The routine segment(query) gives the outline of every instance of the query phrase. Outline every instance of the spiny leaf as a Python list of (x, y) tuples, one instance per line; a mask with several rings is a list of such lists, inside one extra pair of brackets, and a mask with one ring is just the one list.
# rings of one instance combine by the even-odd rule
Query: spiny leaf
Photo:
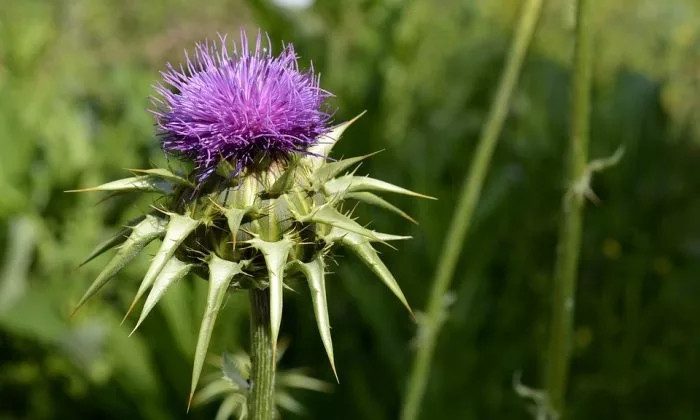
[(113, 248), (121, 244), (126, 241), (130, 233), (135, 225), (144, 220), (146, 216), (144, 215), (128, 222), (125, 227), (109, 238), (96, 246), (86, 258), (78, 267), (81, 267), (108, 250)]
[(118, 180), (103, 184), (96, 187), (87, 188), (75, 190), (69, 190), (65, 192), (91, 192), (96, 191), (119, 192), (131, 192), (136, 191), (161, 193), (165, 195), (172, 194), (175, 190), (175, 185), (171, 182), (157, 176), (151, 175), (142, 175)]
[(195, 353), (195, 357), (193, 369), (190, 396), (188, 407), (189, 407), (201, 373), (210, 339), (218, 313), (222, 305), (227, 290), (233, 277), (242, 272), (242, 268), (240, 264), (221, 259), (215, 255), (212, 255), (209, 264), (209, 289), (206, 306), (199, 333)]
[(185, 186), (189, 187), (194, 188), (195, 185), (189, 180), (170, 171), (166, 169), (160, 168), (155, 168), (153, 169), (130, 169), (131, 172), (137, 173), (141, 173), (158, 177), (171, 182)]
[(154, 216), (149, 215), (132, 229), (132, 232), (124, 243), (119, 248), (116, 254), (105, 267), (88, 289), (73, 310), (71, 316), (91, 297), (96, 293), (122, 269), (135, 258), (148, 243), (164, 234), (165, 230), (165, 221)]
[(168, 261), (163, 269), (157, 277), (144, 305), (139, 319), (136, 325), (130, 335), (133, 334), (153, 308), (162, 297), (169, 287), (177, 281), (185, 277), (192, 267), (192, 264), (187, 264), (179, 260), (175, 257), (171, 257)]
[(415, 224), (419, 223), (402, 210), (390, 203), (384, 199), (370, 192), (353, 192), (347, 194), (345, 198), (358, 200), (367, 204), (373, 205), (395, 213), (401, 216)]
[(337, 372), (334, 362), (334, 355), (331, 335), (325, 283), (325, 265), (323, 261), (323, 255), (319, 252), (316, 257), (311, 261), (307, 263), (297, 262), (297, 267), (304, 275), (307, 280), (314, 308), (315, 316), (319, 332), (336, 380), (338, 380)]
[(156, 278), (163, 269), (168, 261), (174, 254), (176, 250), (185, 239), (201, 222), (187, 216), (174, 213), (171, 213), (167, 228), (166, 234), (163, 240), (160, 248), (153, 260), (124, 318), (127, 318), (140, 298), (141, 298), (148, 288), (152, 286)]
[(325, 135), (320, 137), (318, 143), (308, 149), (309, 156), (312, 158), (311, 161), (314, 168), (318, 168), (325, 162), (325, 158), (329, 156), (330, 152), (342, 135), (345, 130), (354, 122), (362, 116), (365, 112), (364, 110), (361, 114), (346, 122), (340, 124), (333, 128), (330, 132)]
[(289, 253), (294, 243), (290, 238), (285, 236), (283, 239), (275, 242), (268, 242), (258, 238), (254, 238), (248, 242), (253, 247), (259, 250), (264, 256), (268, 271), (269, 288), (270, 298), (270, 314), (272, 341), (275, 347), (272, 351), (276, 351), (276, 345), (281, 324), (283, 305), (283, 291), (284, 287), (283, 278), (283, 274)]
[(365, 155), (326, 163), (315, 171), (312, 176), (314, 183), (322, 184), (336, 176), (341, 172), (354, 165), (380, 152), (377, 152)]
[(305, 223), (311, 222), (314, 223), (321, 223), (342, 229), (346, 231), (355, 233), (359, 235), (364, 236), (373, 240), (378, 240), (374, 234), (374, 232), (360, 225), (348, 216), (346, 216), (338, 211), (329, 204), (325, 204), (313, 210), (307, 215), (298, 214), (295, 210), (291, 210), (294, 216), (298, 221)]
[(370, 191), (395, 193), (436, 200), (436, 198), (414, 192), (377, 179), (361, 176), (346, 175), (341, 177), (335, 178), (327, 182), (324, 186), (324, 192), (328, 195), (332, 195), (356, 192)]
[(348, 233), (340, 238), (341, 243), (349, 248), (366, 264), (395, 295), (408, 310), (413, 317), (412, 311), (400, 287), (391, 273), (379, 257), (377, 252), (372, 246), (367, 239), (352, 233)]

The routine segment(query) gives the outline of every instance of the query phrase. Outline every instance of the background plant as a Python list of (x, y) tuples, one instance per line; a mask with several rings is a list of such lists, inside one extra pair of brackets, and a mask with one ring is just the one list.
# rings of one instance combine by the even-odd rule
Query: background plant
[[(69, 323), (66, 316), (101, 264), (75, 271), (75, 263), (90, 252), (90, 246), (143, 209), (125, 199), (93, 207), (95, 197), (62, 193), (78, 185), (94, 185), (121, 176), (124, 168), (147, 167), (163, 158), (153, 139), (147, 99), (163, 61), (177, 59), (195, 40), (237, 30), (240, 23), (264, 27), (274, 39), (293, 40), (302, 57), (312, 57), (325, 87), (337, 94), (338, 120), (349, 119), (357, 109), (369, 110), (337, 148), (345, 157), (388, 148), (365, 164), (363, 171), (439, 198), (438, 203), (398, 199), (397, 203), (422, 224), (415, 228), (391, 215), (372, 214), (374, 229), (412, 234), (415, 239), (384, 255), (414, 308), (424, 308), (428, 284), (453, 209), (456, 193), (492, 99), (521, 2), (513, 0), (447, 1), (438, 9), (431, 0), (316, 2), (310, 10), (289, 13), (263, 1), (211, 1), (205, 6), (183, 2), (9, 0), (0, 9), (0, 220), (0, 417), (42, 419), (75, 417), (184, 419), (194, 341), (207, 285), (184, 281), (131, 339), (118, 325), (148, 261), (142, 258), (119, 279), (126, 286), (111, 289)], [(593, 180), (602, 204), (588, 208), (583, 240), (569, 405), (573, 418), (694, 419), (700, 411), (695, 394), (698, 305), (699, 183), (697, 121), (698, 4), (690, 0), (597, 2), (590, 156), (607, 156), (622, 144), (627, 153), (618, 166)], [(570, 2), (549, 2), (545, 9), (494, 159), (452, 287), (454, 299), (439, 342), (422, 411), (425, 418), (529, 418), (525, 404), (512, 389), (513, 372), (521, 370), (524, 384), (539, 384), (551, 292), (550, 277), (561, 195), (567, 189), (562, 163), (567, 135), (571, 15)], [(309, 418), (397, 418), (415, 329), (399, 305), (384, 305), (391, 295), (379, 284), (366, 290), (366, 269), (348, 253), (328, 286), (336, 363), (342, 375), (332, 394), (294, 393), (307, 409)], [(285, 305), (283, 336), (293, 336), (294, 344), (282, 361), (283, 367), (310, 366), (312, 376), (333, 382), (314, 324), (310, 303), (302, 293)], [(245, 304), (232, 299), (220, 314), (241, 327), (216, 329), (211, 352), (237, 348), (246, 338)], [(193, 409), (187, 418), (213, 418), (218, 407), (214, 404)]]

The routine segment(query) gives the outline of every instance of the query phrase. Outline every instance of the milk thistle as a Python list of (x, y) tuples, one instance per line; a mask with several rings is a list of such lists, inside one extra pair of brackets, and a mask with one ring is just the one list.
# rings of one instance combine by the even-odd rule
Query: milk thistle
[(353, 167), (371, 155), (338, 160), (329, 157), (329, 152), (353, 120), (334, 126), (326, 106), (330, 94), (319, 87), (319, 78), (312, 69), (300, 71), (293, 46), (288, 44), (274, 57), (268, 39), (259, 33), (252, 49), (243, 30), (239, 42), (230, 48), (224, 36), (219, 42), (198, 44), (184, 66), (168, 66), (152, 100), (158, 135), (165, 154), (181, 159), (185, 170), (179, 171), (164, 168), (133, 170), (134, 176), (78, 191), (104, 191), (116, 194), (137, 191), (160, 195), (153, 208), (92, 251), (85, 263), (114, 247), (118, 251), (76, 305), (74, 312), (130, 263), (148, 243), (158, 239), (162, 242), (143, 279), (127, 315), (148, 292), (135, 331), (170, 286), (191, 272), (209, 280), (209, 291), (195, 352), (190, 401), (198, 382), (217, 315), (227, 293), (247, 291), (251, 299), (251, 364), (247, 405), (251, 419), (272, 419), (274, 395), (276, 348), (282, 317), (283, 291), (295, 276), (307, 279), (321, 339), (336, 378), (325, 284), (326, 266), (334, 247), (341, 244), (355, 253), (395, 295), (407, 309), (411, 310), (396, 280), (379, 257), (372, 243), (410, 238), (373, 231), (356, 222), (342, 206), (346, 199), (377, 206), (411, 218), (375, 193), (395, 193), (427, 197), (383, 181), (354, 174)]

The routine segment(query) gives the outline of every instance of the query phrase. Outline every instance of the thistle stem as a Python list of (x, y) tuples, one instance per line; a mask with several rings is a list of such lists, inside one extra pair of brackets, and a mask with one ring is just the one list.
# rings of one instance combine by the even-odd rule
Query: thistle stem
[[(553, 306), (550, 328), (550, 339), (546, 362), (546, 386), (551, 406), (562, 418), (564, 407), (573, 326), (575, 293), (585, 199), (583, 193), (575, 192), (564, 197), (556, 260), (554, 269)], [(574, 63), (572, 109), (572, 121), (569, 156), (568, 180), (571, 185), (584, 177), (586, 172), (589, 129), (592, 39), (591, 19), (591, 2), (587, 0), (577, 0), (576, 33)]]
[(253, 420), (272, 420), (274, 411), (275, 355), (271, 333), (269, 292), (266, 290), (250, 289), (250, 301), (251, 313), (250, 317), (251, 339), (251, 374), (250, 378), (251, 386), (248, 402), (249, 418)]
[(515, 36), (511, 45), (504, 71), (501, 77), (495, 99), (490, 110), (488, 119), (483, 129), (459, 196), (457, 208), (453, 216), (432, 283), (432, 288), (424, 319), (419, 327), (419, 340), (401, 415), (401, 420), (414, 420), (418, 418), (421, 402), (428, 380), (430, 363), (436, 346), (439, 330), (444, 319), (444, 310), (443, 299), (448, 289), (476, 207), (491, 158), (508, 112), (509, 105), (529, 46), (541, 12), (543, 0), (526, 0)]

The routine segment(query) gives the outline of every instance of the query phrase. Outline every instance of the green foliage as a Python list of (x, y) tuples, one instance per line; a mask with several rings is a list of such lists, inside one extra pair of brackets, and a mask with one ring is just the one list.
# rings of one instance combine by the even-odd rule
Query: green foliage
[[(435, 201), (397, 197), (396, 204), (421, 223), (416, 227), (388, 212), (359, 209), (353, 213), (379, 231), (404, 232), (415, 238), (382, 255), (414, 309), (422, 308), (463, 174), (489, 107), (521, 2), (513, 0), (445, 0), (437, 8), (432, 0), (319, 0), (309, 11), (283, 12), (265, 1), (145, 2), (10, 0), (0, 8), (0, 286), (0, 418), (58, 419), (75, 417), (171, 419), (214, 418), (217, 404), (194, 407), (186, 418), (191, 367), (208, 284), (187, 278), (173, 284), (134, 336), (119, 323), (150, 260), (142, 254), (101, 293), (102, 302), (87, 305), (70, 320), (67, 315), (110, 256), (76, 269), (96, 244), (145, 211), (151, 199), (125, 195), (97, 205), (94, 195), (63, 192), (120, 178), (125, 168), (167, 167), (153, 134), (147, 98), (165, 62), (178, 60), (194, 40), (260, 24), (276, 40), (293, 41), (303, 57), (321, 71), (323, 87), (335, 93), (339, 122), (367, 109), (334, 152), (336, 156), (356, 156), (382, 149), (386, 151), (362, 163), (364, 173), (439, 198)], [(583, 238), (569, 400), (572, 419), (696, 419), (700, 411), (696, 396), (698, 296), (700, 213), (697, 115), (698, 5), (693, 0), (597, 2), (590, 156), (609, 156), (621, 144), (627, 153), (618, 166), (593, 178), (593, 188), (602, 203), (587, 210)], [(560, 204), (567, 187), (563, 173), (568, 124), (571, 3), (550, 1), (511, 108), (457, 272), (422, 411), (424, 418), (529, 418), (525, 403), (513, 390), (512, 379), (519, 370), (526, 386), (541, 387), (541, 356), (546, 346), (553, 255)], [(310, 418), (391, 419), (397, 416), (416, 333), (415, 326), (382, 283), (369, 281), (363, 262), (349, 253), (337, 257), (341, 265), (328, 264), (325, 284), (339, 383), (331, 394), (296, 393)], [(313, 376), (335, 382), (317, 329), (311, 296), (300, 287), (285, 304), (281, 335), (294, 337), (283, 366), (311, 366)], [(228, 327), (213, 330), (210, 352), (247, 347), (246, 302), (234, 296), (225, 301), (218, 316)], [(153, 255), (159, 250), (149, 245), (144, 254)]]

